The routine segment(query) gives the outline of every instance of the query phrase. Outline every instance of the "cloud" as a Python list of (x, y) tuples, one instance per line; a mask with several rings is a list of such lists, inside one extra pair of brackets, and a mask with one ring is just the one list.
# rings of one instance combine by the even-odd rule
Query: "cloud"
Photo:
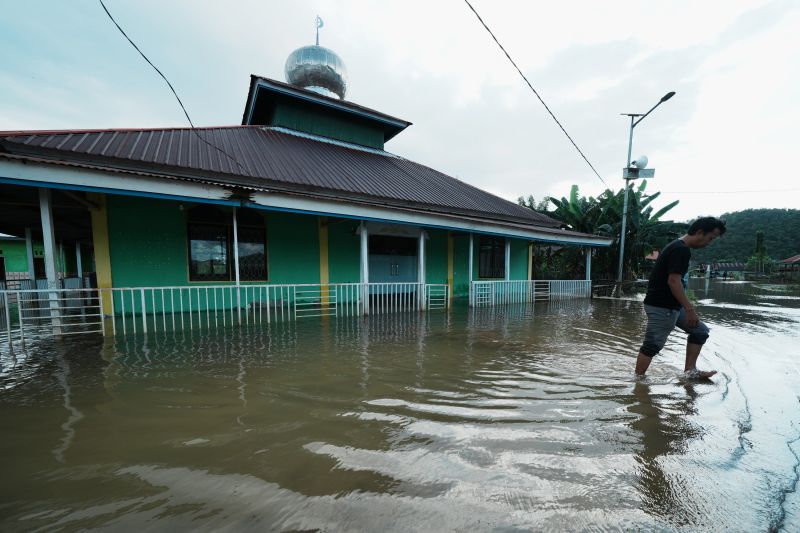
[[(682, 200), (673, 213), (680, 218), (747, 207), (800, 206), (798, 194), (671, 194), (680, 191), (723, 191), (792, 188), (792, 170), (774, 163), (788, 160), (798, 143), (796, 94), (800, 94), (798, 3), (783, 1), (578, 2), (550, 4), (473, 0), (477, 9), (611, 188), (619, 188), (627, 149), (628, 121), (619, 113), (647, 111), (669, 89), (678, 94), (635, 129), (633, 156), (646, 152), (657, 174), (650, 188), (667, 192), (659, 201)], [(251, 72), (282, 79), (285, 58), (292, 49), (314, 42), (314, 15), (326, 19), (320, 43), (337, 51), (348, 65), (351, 83), (349, 100), (414, 122), (386, 148), (512, 200), (521, 195), (564, 195), (574, 182), (587, 194), (597, 194), (606, 187), (590, 170), (466, 6), (458, 2), (377, 2), (365, 0), (310, 0), (286, 3), (186, 1), (165, 3), (147, 0), (138, 3), (110, 2), (108, 6), (129, 34), (171, 80), (198, 126), (239, 123)], [(185, 118), (166, 85), (124, 40), (94, 1), (51, 4), (16, 3), (0, 21), (0, 43), (9, 61), (0, 78), (0, 128), (185, 126)]]

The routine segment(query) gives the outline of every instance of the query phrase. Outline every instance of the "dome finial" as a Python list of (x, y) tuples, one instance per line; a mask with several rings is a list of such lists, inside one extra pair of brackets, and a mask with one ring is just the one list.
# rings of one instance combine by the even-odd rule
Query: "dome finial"
[(319, 46), (319, 29), (323, 27), (324, 26), (324, 22), (319, 15), (317, 15), (315, 20), (316, 30), (316, 45)]

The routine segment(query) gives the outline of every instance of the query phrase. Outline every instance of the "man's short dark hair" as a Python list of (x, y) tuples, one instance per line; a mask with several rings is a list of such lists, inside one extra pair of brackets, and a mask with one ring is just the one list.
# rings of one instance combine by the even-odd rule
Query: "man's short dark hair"
[(723, 220), (713, 217), (701, 217), (694, 221), (689, 227), (687, 233), (689, 235), (693, 235), (699, 231), (701, 231), (705, 234), (711, 232), (715, 229), (719, 229), (720, 235), (723, 235), (726, 231), (726, 224)]

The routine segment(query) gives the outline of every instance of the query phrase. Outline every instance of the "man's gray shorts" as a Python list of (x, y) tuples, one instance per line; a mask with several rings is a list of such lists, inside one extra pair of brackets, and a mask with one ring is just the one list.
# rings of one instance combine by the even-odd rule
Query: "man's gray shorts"
[(644, 341), (641, 347), (640, 352), (651, 357), (655, 356), (664, 346), (670, 333), (676, 326), (688, 334), (688, 343), (703, 345), (709, 337), (709, 328), (701, 321), (694, 328), (689, 328), (686, 322), (686, 315), (684, 309), (675, 310), (667, 308), (653, 306), (645, 304), (644, 307), (648, 320)]

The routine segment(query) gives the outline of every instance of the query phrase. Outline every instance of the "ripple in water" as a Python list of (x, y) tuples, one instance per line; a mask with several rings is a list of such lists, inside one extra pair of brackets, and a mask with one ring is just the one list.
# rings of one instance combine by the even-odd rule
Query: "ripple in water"
[(685, 338), (673, 335), (645, 381), (633, 382), (632, 367), (645, 320), (639, 303), (606, 300), (562, 302), (421, 316), (414, 314), (351, 320), (307, 321), (209, 334), (192, 332), (98, 340), (77, 339), (2, 358), (0, 400), (4, 482), (0, 488), (0, 523), (4, 530), (73, 529), (404, 531), (569, 530), (797, 530), (800, 526), (800, 503), (797, 493), (800, 445), (798, 346), (800, 307), (777, 291), (742, 285), (717, 287), (712, 283), (700, 312), (713, 331), (702, 357), (703, 364), (721, 371), (712, 382), (694, 383), (680, 379)]

